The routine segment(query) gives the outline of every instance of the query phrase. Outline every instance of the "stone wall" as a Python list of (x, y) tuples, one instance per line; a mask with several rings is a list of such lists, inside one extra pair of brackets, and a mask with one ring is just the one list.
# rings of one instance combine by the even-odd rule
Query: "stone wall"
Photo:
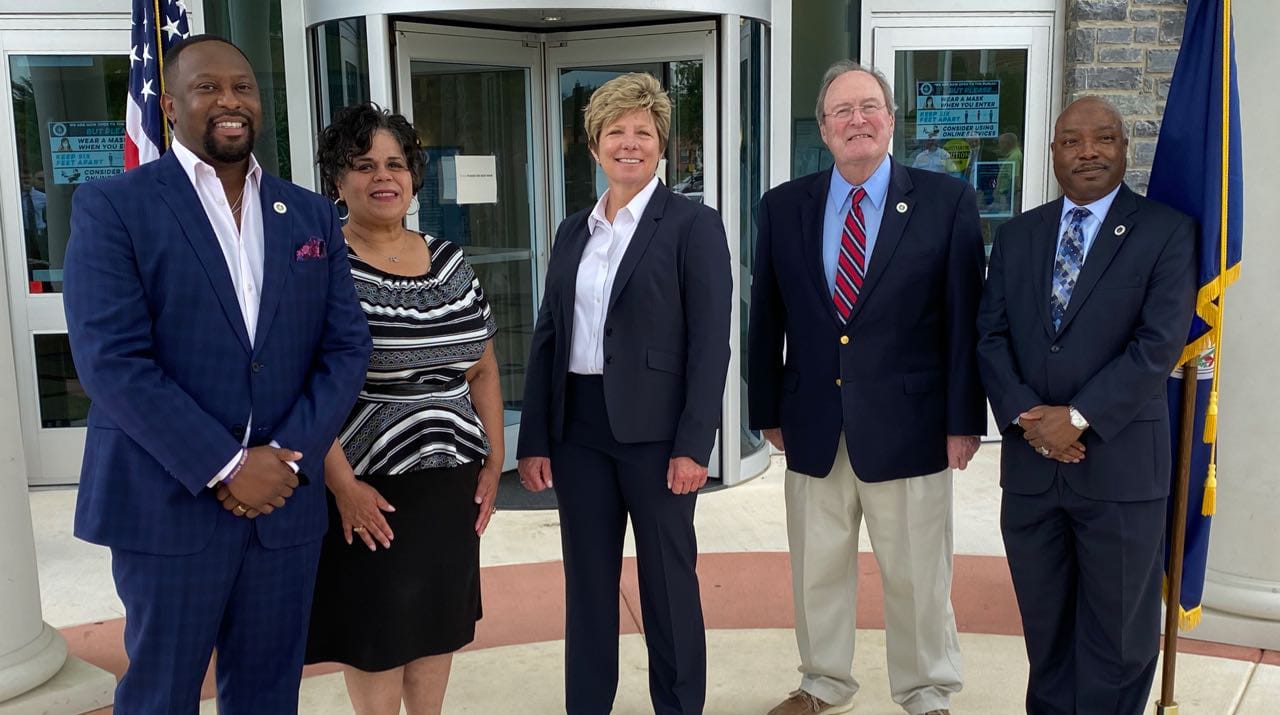
[(1158, 134), (1185, 21), (1186, 0), (1066, 0), (1067, 28), (1065, 50), (1065, 101), (1069, 102), (1081, 96), (1093, 94), (1105, 96), (1119, 108), (1129, 129), (1130, 143), (1127, 181), (1136, 190), (1145, 194)]

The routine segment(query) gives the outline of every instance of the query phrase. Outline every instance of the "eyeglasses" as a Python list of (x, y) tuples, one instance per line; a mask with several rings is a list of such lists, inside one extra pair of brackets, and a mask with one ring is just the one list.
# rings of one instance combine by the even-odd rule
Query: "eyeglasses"
[(876, 103), (869, 102), (857, 106), (849, 105), (840, 106), (835, 111), (824, 114), (824, 118), (829, 117), (833, 117), (838, 121), (844, 122), (850, 120), (856, 111), (865, 119), (875, 115), (885, 108), (885, 105)]

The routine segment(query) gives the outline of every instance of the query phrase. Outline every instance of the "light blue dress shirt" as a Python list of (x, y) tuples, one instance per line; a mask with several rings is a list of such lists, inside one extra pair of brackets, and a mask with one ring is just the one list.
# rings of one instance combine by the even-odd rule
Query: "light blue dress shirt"
[[(1107, 214), (1118, 193), (1120, 186), (1118, 186), (1102, 198), (1090, 204), (1081, 206), (1091, 213), (1082, 223), (1083, 240), (1081, 265), (1083, 265)], [(1055, 251), (1055, 257), (1061, 250), (1062, 241), (1070, 221), (1069, 217), (1072, 210), (1080, 206), (1064, 196), (1057, 243)]]
[[(855, 187), (840, 174), (837, 167), (833, 167), (831, 180), (825, 208), (822, 241), (822, 255), (824, 271), (829, 293), (834, 294), (836, 269), (845, 219), (850, 209), (851, 193)], [(891, 163), (888, 155), (862, 186), (867, 195), (861, 202), (866, 238), (867, 270), (874, 256), (873, 251), (882, 220), (891, 174)]]

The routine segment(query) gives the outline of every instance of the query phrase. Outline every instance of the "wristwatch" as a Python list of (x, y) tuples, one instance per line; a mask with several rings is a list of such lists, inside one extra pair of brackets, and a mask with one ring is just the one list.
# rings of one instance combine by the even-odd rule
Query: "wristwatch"
[(1085, 417), (1073, 406), (1069, 406), (1069, 415), (1072, 426), (1081, 430), (1085, 430), (1089, 428), (1089, 423)]

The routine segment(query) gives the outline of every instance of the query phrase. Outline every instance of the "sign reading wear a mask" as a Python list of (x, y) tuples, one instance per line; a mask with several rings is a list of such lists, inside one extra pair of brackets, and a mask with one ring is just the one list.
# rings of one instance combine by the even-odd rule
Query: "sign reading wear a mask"
[(118, 174), (124, 172), (124, 153), (125, 121), (83, 121), (49, 122), (48, 128), (53, 184), (77, 184)]
[(956, 81), (917, 81), (916, 86), (915, 104), (916, 116), (916, 139), (993, 138), (998, 137), (1000, 80), (960, 80)]

